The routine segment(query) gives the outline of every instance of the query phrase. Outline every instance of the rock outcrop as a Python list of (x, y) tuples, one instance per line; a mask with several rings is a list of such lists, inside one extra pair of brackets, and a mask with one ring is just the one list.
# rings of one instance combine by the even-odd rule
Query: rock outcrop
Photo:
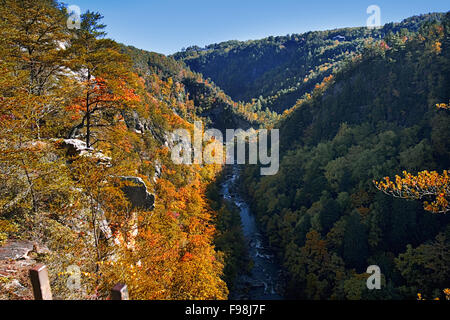
[(99, 163), (109, 165), (112, 159), (106, 156), (100, 151), (87, 147), (86, 142), (78, 139), (65, 139), (58, 141), (62, 147), (66, 149), (68, 157), (84, 156), (93, 158), (98, 160)]
[(127, 182), (127, 185), (123, 186), (122, 189), (134, 209), (141, 209), (145, 210), (150, 211), (154, 209), (155, 201), (155, 196), (149, 192), (145, 183), (141, 178), (137, 177), (120, 177), (121, 181)]
[(14, 260), (27, 259), (30, 252), (33, 251), (34, 245), (32, 242), (28, 241), (10, 241), (0, 248), (0, 260)]
[[(130, 202), (133, 209), (141, 209), (149, 211), (154, 209), (155, 200), (155, 196), (149, 192), (145, 183), (140, 177), (127, 176), (129, 177), (118, 177), (127, 184), (121, 188)], [(63, 140), (58, 140), (61, 146), (67, 150), (67, 155), (70, 157), (85, 156), (98, 159), (99, 164), (106, 165), (110, 165), (111, 161), (111, 158), (107, 157), (100, 151), (92, 148), (88, 148), (84, 141), (77, 139), (65, 139)], [(154, 179), (160, 175), (160, 167), (157, 166)], [(104, 233), (108, 236), (108, 232)]]
[(10, 240), (0, 247), (0, 300), (28, 300), (33, 299), (31, 287), (28, 274), (30, 268), (34, 266), (37, 262), (37, 258), (42, 254), (46, 254), (50, 252), (48, 248), (40, 244), (31, 241), (21, 240)]

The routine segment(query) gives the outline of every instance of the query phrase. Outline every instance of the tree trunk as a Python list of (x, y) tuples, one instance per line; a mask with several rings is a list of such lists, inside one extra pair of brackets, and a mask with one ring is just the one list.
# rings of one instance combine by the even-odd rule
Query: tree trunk
[(86, 99), (86, 130), (87, 128), (86, 137), (86, 147), (89, 148), (90, 148), (90, 105), (89, 101), (90, 95), (90, 83), (91, 75), (89, 70), (88, 73), (88, 83)]

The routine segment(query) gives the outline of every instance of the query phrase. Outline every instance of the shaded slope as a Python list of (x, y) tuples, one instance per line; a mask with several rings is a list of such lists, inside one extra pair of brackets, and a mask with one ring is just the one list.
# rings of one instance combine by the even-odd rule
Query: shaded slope
[[(249, 195), (261, 226), (269, 237), (271, 245), (279, 249), (280, 256), (288, 270), (288, 296), (307, 299), (383, 299), (404, 298), (415, 299), (417, 292), (433, 297), (442, 295), (442, 290), (448, 286), (448, 269), (439, 267), (448, 261), (450, 242), (449, 216), (435, 215), (425, 211), (420, 203), (394, 199), (379, 193), (373, 185), (372, 180), (404, 171), (441, 170), (450, 167), (450, 116), (447, 111), (435, 108), (437, 103), (450, 100), (449, 16), (445, 25), (433, 24), (412, 37), (391, 37), (386, 45), (376, 45), (365, 51), (361, 59), (350, 64), (323, 87), (316, 89), (311, 98), (301, 103), (279, 123), (281, 142), (281, 162), (279, 175), (261, 178), (257, 167), (248, 167), (244, 178), (245, 190)], [(385, 278), (382, 291), (369, 291), (362, 286), (367, 265), (379, 265)], [(422, 256), (425, 249), (430, 253), (427, 257)]]

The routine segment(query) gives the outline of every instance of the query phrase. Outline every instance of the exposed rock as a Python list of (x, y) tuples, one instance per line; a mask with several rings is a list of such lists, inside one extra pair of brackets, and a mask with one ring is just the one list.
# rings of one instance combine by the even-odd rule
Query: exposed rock
[(99, 220), (98, 222), (99, 228), (103, 234), (106, 240), (111, 240), (109, 239), (113, 238), (113, 234), (111, 229), (109, 225), (107, 220), (104, 218), (104, 214), (103, 210), (99, 210), (101, 211), (101, 215)]
[(39, 255), (44, 254), (49, 254), (51, 251), (45, 246), (40, 245), (36, 244), (34, 244), (33, 247), (33, 252), (39, 254)]
[(4, 297), (8, 299), (18, 299), (23, 300), (27, 299), (27, 296), (29, 296), (30, 292), (29, 288), (27, 288), (23, 285), (22, 285), (20, 281), (16, 279), (12, 279), (12, 280), (4, 284), (0, 290), (0, 296), (3, 296), (3, 293), (9, 293), (9, 295)]
[(86, 142), (83, 141), (78, 139), (64, 139), (62, 142), (62, 146), (66, 148), (68, 157), (69, 156), (77, 156), (86, 151), (90, 149), (87, 148)]
[(128, 128), (133, 129), (134, 129), (136, 133), (143, 133), (148, 129), (148, 125), (146, 121), (140, 118), (137, 112), (133, 110), (133, 112), (124, 113), (122, 114), (125, 120), (125, 122)]
[(155, 173), (153, 177), (153, 181), (156, 183), (158, 178), (160, 178), (162, 173), (162, 167), (161, 163), (159, 159), (158, 158), (155, 162)]
[(36, 264), (35, 260), (0, 260), (0, 300), (31, 300), (33, 297), (28, 273), (30, 268)]
[(5, 285), (5, 289), (14, 291), (15, 293), (20, 294), (20, 292), (26, 290), (26, 289), (17, 279), (13, 279), (13, 280), (6, 284)]
[(122, 188), (123, 191), (130, 202), (133, 208), (137, 208), (147, 210), (149, 211), (154, 209), (155, 200), (155, 196), (153, 194), (149, 193), (147, 187), (145, 183), (141, 178), (137, 177), (120, 177), (122, 181), (128, 182), (130, 183)]
[(29, 241), (10, 241), (0, 248), (0, 260), (10, 260), (29, 259), (28, 254), (32, 251), (34, 247), (34, 243), (33, 243)]
[(87, 147), (86, 142), (78, 139), (65, 139), (57, 141), (61, 143), (62, 147), (67, 150), (67, 156), (72, 157), (80, 156), (84, 156), (94, 158), (98, 160), (100, 164), (110, 165), (112, 159), (106, 156), (100, 151)]
[(130, 112), (123, 112), (122, 115), (128, 128), (139, 134), (143, 134), (149, 131), (153, 137), (160, 143), (169, 147), (168, 143), (168, 136), (161, 128), (155, 127), (155, 125), (150, 119), (146, 119), (139, 116), (139, 114), (135, 111)]
[(16, 241), (11, 241), (7, 242), (4, 246), (0, 247), (0, 260), (30, 260), (36, 255), (45, 254), (51, 251), (46, 247), (35, 243), (30, 241), (22, 241), (18, 240)]

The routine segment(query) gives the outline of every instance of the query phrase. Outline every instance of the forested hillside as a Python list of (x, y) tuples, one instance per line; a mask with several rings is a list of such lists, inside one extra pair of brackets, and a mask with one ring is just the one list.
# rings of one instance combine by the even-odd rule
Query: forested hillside
[(195, 106), (194, 112), (200, 117), (202, 117), (205, 123), (221, 130), (228, 128), (241, 128), (246, 129), (251, 125), (257, 126), (262, 123), (279, 120), (280, 116), (274, 112), (266, 111), (257, 108), (251, 103), (236, 103), (211, 81), (205, 80), (201, 74), (193, 72), (181, 61), (177, 61), (171, 57), (167, 57), (161, 54), (138, 49), (130, 46), (123, 46), (122, 51), (132, 57), (135, 66), (141, 74), (154, 74), (166, 81), (170, 82), (174, 86), (182, 87), (182, 97), (191, 100)]
[[(271, 287), (271, 295), (297, 299), (450, 299), (450, 183), (448, 171), (450, 163), (450, 13), (436, 13), (417, 16), (376, 29), (350, 28), (273, 37), (248, 42), (230, 41), (201, 48), (194, 46), (170, 57), (121, 44), (107, 38), (101, 14), (88, 11), (81, 16), (80, 28), (69, 28), (67, 7), (56, 0), (0, 0), (0, 299), (32, 299), (28, 270), (39, 262), (47, 266), (54, 299), (110, 300), (110, 289), (119, 282), (127, 284), (131, 299), (156, 300), (226, 300), (241, 275), (251, 274), (250, 247), (264, 259), (270, 258), (283, 285)], [(195, 120), (217, 129), (280, 128), (280, 170), (275, 176), (261, 176), (258, 165), (235, 166), (231, 173), (218, 164), (175, 165), (170, 150), (179, 142), (172, 132), (183, 128), (193, 135)], [(249, 241), (244, 235), (240, 213), (243, 202), (248, 217), (254, 212), (259, 228), (253, 228), (258, 241)], [(382, 290), (367, 290), (367, 266), (378, 265), (382, 273)], [(270, 291), (267, 282), (242, 277), (245, 294), (236, 296), (246, 299), (250, 290)], [(229, 175), (228, 186), (228, 199), (221, 188)], [(263, 233), (272, 250), (258, 238)], [(267, 260), (259, 264), (267, 269)]]
[[(292, 298), (315, 299), (415, 299), (420, 292), (425, 298), (444, 297), (443, 289), (450, 287), (450, 233), (448, 209), (448, 175), (446, 171), (450, 165), (450, 115), (448, 109), (450, 94), (450, 13), (444, 21), (425, 24), (418, 32), (387, 36), (385, 40), (366, 47), (359, 58), (348, 64), (332, 78), (316, 88), (311, 96), (298, 102), (294, 109), (279, 123), (281, 144), (281, 162), (279, 175), (261, 178), (256, 167), (248, 167), (244, 176), (245, 188), (262, 228), (287, 270), (287, 295)], [(382, 290), (368, 291), (362, 279), (367, 278), (366, 269), (369, 265), (379, 265), (383, 275)], [(374, 180), (380, 180), (388, 175), (387, 186), (378, 186), (387, 193), (420, 201), (396, 199), (377, 190)], [(407, 170), (405, 181), (393, 176)], [(409, 188), (409, 196), (402, 194), (402, 188)], [(412, 177), (425, 170), (418, 179)], [(418, 194), (423, 187), (428, 193)]]
[(422, 23), (441, 18), (443, 14), (428, 14), (409, 18), (399, 23), (390, 23), (379, 29), (357, 28), (349, 28), (324, 31), (318, 31), (282, 36), (273, 36), (260, 40), (252, 40), (244, 42), (232, 41), (210, 45), (204, 48), (194, 46), (174, 55), (176, 59), (184, 61), (193, 71), (198, 72), (211, 79), (235, 101), (253, 102), (255, 110), (269, 110), (281, 113), (294, 105), (296, 101), (312, 91), (314, 87), (362, 51), (366, 44), (379, 40), (392, 33), (400, 33), (404, 36), (408, 36), (409, 32), (417, 31)]
[[(226, 281), (233, 277), (233, 266), (226, 262), (235, 254), (219, 239), (230, 236), (228, 230), (232, 230), (234, 239), (238, 239), (240, 230), (231, 220), (233, 215), (219, 198), (210, 196), (222, 167), (214, 165), (177, 166), (170, 160), (170, 148), (174, 142), (170, 132), (178, 128), (193, 129), (192, 123), (209, 105), (200, 105), (190, 99), (182, 82), (186, 71), (173, 60), (152, 53), (142, 53), (143, 63), (133, 49), (127, 49), (106, 37), (100, 14), (88, 12), (82, 16), (80, 29), (67, 29), (67, 10), (54, 0), (6, 0), (0, 2), (0, 185), (0, 299), (31, 299), (27, 270), (36, 263), (44, 263), (48, 267), (54, 299), (106, 299), (111, 288), (118, 282), (127, 284), (132, 299), (226, 299), (228, 294)], [(211, 96), (218, 93), (198, 76), (191, 75), (196, 83)], [(67, 285), (74, 276), (81, 276), (81, 283), (73, 288)], [(223, 253), (216, 249), (215, 242), (225, 248)]]

